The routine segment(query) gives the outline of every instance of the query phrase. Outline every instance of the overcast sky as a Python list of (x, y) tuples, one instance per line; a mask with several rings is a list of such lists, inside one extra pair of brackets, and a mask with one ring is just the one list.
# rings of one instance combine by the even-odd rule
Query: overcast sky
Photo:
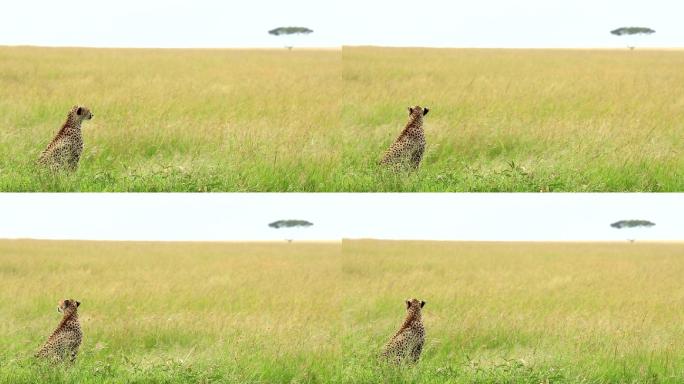
[[(314, 240), (335, 240), (343, 238), (368, 238), (444, 240), (622, 240), (634, 238), (644, 240), (684, 240), (684, 194), (381, 194), (229, 194), (2, 194), (0, 201), (0, 238), (88, 239), (97, 240), (272, 240), (291, 239)], [(314, 223), (313, 227), (297, 230), (268, 228), (268, 223), (281, 219), (304, 219)], [(656, 223), (656, 227), (635, 229), (613, 229), (610, 224), (621, 219), (646, 219)]]
[[(43, 0), (23, 0), (19, 1), (4, 1), (0, 9), (0, 45), (10, 45), (164, 47), (281, 47), (285, 45), (307, 46), (372, 45), (470, 47), (623, 47), (629, 44), (656, 47), (684, 47), (684, 2), (680, 0), (491, 0), (469, 1), (437, 0), (347, 0), (343, 1), (299, 0), (260, 0), (238, 1), (206, 0), (125, 0), (111, 1)], [(312, 35), (294, 39), (269, 36), (267, 31), (277, 26), (307, 26), (315, 31)], [(623, 26), (644, 26), (657, 30), (655, 35), (631, 39), (612, 36), (608, 31)]]

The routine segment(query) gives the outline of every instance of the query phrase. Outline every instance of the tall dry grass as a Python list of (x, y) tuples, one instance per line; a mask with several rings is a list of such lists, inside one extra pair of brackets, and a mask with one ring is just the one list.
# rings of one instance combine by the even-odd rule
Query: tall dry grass
[[(679, 90), (684, 86), (684, 51), (660, 51), (397, 49), (343, 47), (342, 51), (320, 50), (160, 50), (0, 47), (0, 190), (7, 191), (683, 191), (684, 97)], [(79, 171), (73, 175), (53, 175), (36, 170), (34, 160), (60, 126), (69, 108), (78, 102), (90, 106), (96, 117), (84, 125), (86, 147)], [(406, 106), (416, 103), (432, 108), (426, 119), (427, 151), (420, 172), (399, 175), (377, 168), (376, 161), (406, 123)]]
[[(0, 383), (33, 382), (100, 383), (109, 382), (249, 382), (354, 383), (362, 382), (553, 383), (679, 383), (684, 377), (684, 289), (680, 281), (684, 272), (683, 243), (483, 243), (348, 241), (341, 243), (164, 243), (70, 242), (15, 240), (0, 242)], [(53, 367), (37, 363), (30, 357), (59, 321), (56, 302), (63, 297), (79, 298), (84, 342), (75, 366)], [(421, 360), (415, 367), (388, 367), (377, 360), (381, 347), (401, 323), (405, 314), (403, 299), (413, 296), (427, 301), (423, 315), (428, 337)]]

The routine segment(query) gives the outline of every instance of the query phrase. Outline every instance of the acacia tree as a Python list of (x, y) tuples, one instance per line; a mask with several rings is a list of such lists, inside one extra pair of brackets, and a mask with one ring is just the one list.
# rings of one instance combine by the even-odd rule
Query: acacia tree
[(306, 220), (296, 220), (290, 219), (288, 220), (279, 220), (268, 224), (269, 227), (278, 229), (281, 228), (305, 227), (308, 227), (314, 224)]
[[(308, 35), (314, 31), (310, 29), (305, 27), (278, 27), (267, 32), (270, 34), (276, 36), (286, 35), (290, 36), (295, 35)], [(285, 46), (290, 50), (292, 49), (292, 45)]]
[(655, 223), (647, 220), (620, 220), (609, 225), (614, 228), (620, 229), (625, 228), (650, 227), (655, 226)]
[[(625, 35), (629, 36), (644, 35), (650, 35), (656, 32), (655, 30), (645, 27), (622, 27), (611, 31), (610, 33), (617, 36), (621, 36)], [(634, 49), (634, 46), (629, 45), (629, 49)]]
[[(294, 219), (288, 219), (286, 220), (279, 220), (268, 224), (268, 226), (275, 229), (279, 229), (284, 228), (285, 232), (284, 234), (291, 235), (295, 234), (298, 229), (305, 228), (313, 226), (313, 223), (306, 220)], [(292, 242), (293, 238), (286, 238), (287, 242)]]
[[(621, 220), (610, 224), (611, 227), (622, 230), (623, 229), (627, 229), (628, 233), (635, 234), (634, 229), (643, 228), (649, 228), (655, 226), (656, 224), (650, 221), (646, 220)], [(634, 238), (629, 238), (630, 242), (635, 242)]]

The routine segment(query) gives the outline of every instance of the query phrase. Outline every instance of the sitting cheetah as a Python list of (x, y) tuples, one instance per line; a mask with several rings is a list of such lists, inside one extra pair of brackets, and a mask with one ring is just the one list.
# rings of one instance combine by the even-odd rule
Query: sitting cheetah
[(407, 310), (407, 315), (404, 322), (398, 331), (389, 341), (385, 346), (382, 355), (383, 358), (390, 362), (399, 363), (406, 361), (413, 363), (417, 362), (420, 356), (424, 342), (425, 330), (422, 320), (421, 309), (427, 303), (416, 299), (406, 300)]
[(81, 131), (81, 124), (84, 119), (91, 120), (93, 115), (87, 107), (81, 106), (74, 106), (70, 111), (64, 124), (57, 134), (40, 156), (39, 163), (48, 167), (53, 170), (64, 169), (71, 171), (75, 170), (78, 164), (83, 148), (83, 143)]
[(401, 165), (409, 162), (413, 169), (417, 169), (422, 159), (426, 143), (425, 140), (423, 125), (423, 116), (427, 115), (429, 109), (418, 106), (408, 107), (409, 115), (409, 121), (399, 136), (385, 153), (380, 163), (382, 165)]
[(63, 313), (63, 318), (56, 329), (37, 353), (35, 357), (47, 358), (54, 362), (61, 362), (68, 357), (70, 361), (74, 361), (78, 352), (79, 347), (82, 341), (82, 333), (78, 318), (77, 309), (81, 303), (72, 299), (68, 299), (60, 302), (58, 306), (58, 311)]

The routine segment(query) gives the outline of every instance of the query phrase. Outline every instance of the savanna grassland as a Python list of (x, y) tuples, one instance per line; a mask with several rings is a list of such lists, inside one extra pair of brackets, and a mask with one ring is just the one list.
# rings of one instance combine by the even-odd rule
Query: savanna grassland
[[(168, 50), (0, 47), (0, 191), (684, 191), (684, 51), (403, 49), (348, 47), (338, 50)], [(78, 172), (53, 175), (36, 169), (34, 161), (62, 123), (70, 106), (79, 103), (89, 106), (96, 117), (84, 124), (85, 151)], [(428, 146), (419, 172), (398, 174), (377, 168), (376, 162), (406, 123), (406, 107), (417, 103), (432, 109), (424, 121)]]
[[(341, 329), (339, 319), (340, 296), (336, 286), (342, 281), (339, 244), (122, 243), (2, 241), (0, 245), (0, 325), (0, 383), (100, 383), (169, 382), (180, 383), (211, 382), (222, 383), (315, 381), (322, 377), (333, 377), (341, 365), (338, 333)], [(74, 367), (54, 367), (33, 363), (31, 356), (57, 325), (61, 316), (56, 310), (57, 300), (69, 296), (82, 302), (78, 312), (85, 338)]]
[[(684, 377), (684, 286), (680, 283), (684, 270), (684, 243), (484, 243), (349, 241), (338, 243), (167, 243), (67, 242), (15, 240), (0, 242), (0, 382), (117, 383), (121, 382), (350, 383), (402, 382), (429, 383), (680, 383)], [(56, 302), (65, 296), (79, 299), (84, 341), (74, 366), (52, 366), (35, 362), (31, 356), (59, 320)], [(427, 301), (423, 314), (427, 337), (421, 360), (414, 366), (387, 366), (376, 359), (383, 344), (398, 328), (405, 314), (403, 299), (413, 296)]]
[[(335, 135), (339, 122), (338, 103), (341, 87), (341, 54), (333, 50), (280, 51), (276, 50), (188, 50), (45, 48), (0, 48), (0, 124), (3, 133), (0, 139), (0, 191), (307, 191), (332, 189), (330, 177), (339, 165), (339, 155), (335, 148)], [(74, 175), (38, 172), (33, 163), (64, 121), (68, 110), (75, 104), (83, 104), (91, 108), (95, 118), (83, 124), (85, 147), (79, 170)]]
[[(362, 173), (357, 189), (403, 190), (418, 191), (684, 191), (684, 72), (679, 69), (684, 65), (684, 51), (556, 50), (501, 50), (344, 48), (343, 53), (345, 95), (342, 110), (346, 139), (341, 147), (348, 168)], [(390, 142), (392, 134), (400, 129), (406, 105), (430, 106), (425, 122), (427, 146), (420, 172), (402, 179), (379, 180), (375, 171), (366, 164)]]
[[(394, 382), (444, 383), (681, 383), (684, 379), (684, 286), (680, 283), (684, 269), (684, 243), (482, 243), (356, 241), (345, 242), (343, 270), (347, 291), (344, 303), (344, 323), (350, 337), (343, 338), (344, 352), (353, 363), (347, 365), (352, 382), (384, 382), (390, 376)], [(397, 374), (379, 370), (372, 360), (372, 354), (386, 340), (387, 330), (397, 326), (403, 310), (396, 301), (398, 297), (417, 297), (427, 301), (422, 313), (427, 335), (420, 363)]]

